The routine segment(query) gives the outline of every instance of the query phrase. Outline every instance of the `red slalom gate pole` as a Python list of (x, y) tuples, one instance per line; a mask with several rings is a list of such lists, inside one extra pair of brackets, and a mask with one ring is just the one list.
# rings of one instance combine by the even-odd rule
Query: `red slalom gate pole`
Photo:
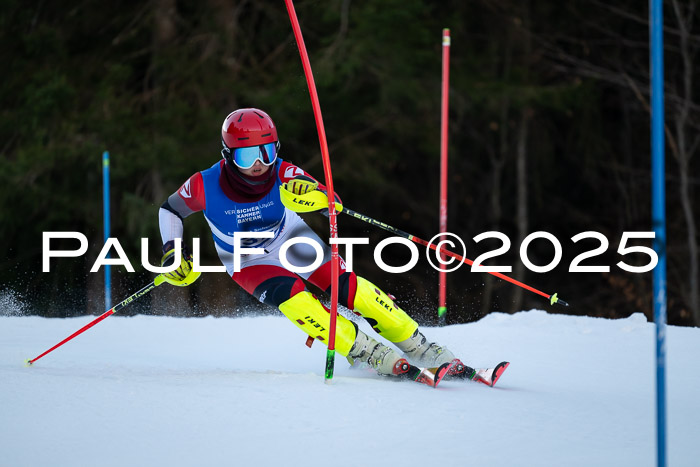
[[(447, 232), (447, 200), (448, 192), (447, 188), (448, 178), (448, 120), (449, 98), (449, 69), (450, 47), (451, 40), (449, 29), (444, 28), (442, 38), (442, 91), (441, 114), (441, 159), (440, 182), (439, 232)], [(440, 255), (439, 288), (439, 295), (438, 318), (440, 325), (446, 325), (446, 263), (441, 260), (445, 260), (445, 255)], [(441, 235), (440, 240), (442, 241), (445, 237)]]
[(31, 366), (35, 362), (41, 358), (89, 329), (142, 296), (150, 292), (164, 282), (161, 276), (157, 276), (154, 281), (104, 313), (97, 318), (66, 338), (33, 359), (27, 360), (25, 362), (27, 366)]
[[(319, 138), (320, 147), (322, 155), (325, 181), (328, 192), (330, 240), (338, 238), (337, 215), (329, 153), (320, 105), (310, 63), (292, 0), (285, 0), (286, 5), (299, 51), (310, 95)], [(334, 370), (336, 329), (338, 298), (339, 256), (337, 243), (331, 242), (331, 300), (330, 315), (329, 338), (325, 371), (325, 382), (329, 384), (332, 379)]]

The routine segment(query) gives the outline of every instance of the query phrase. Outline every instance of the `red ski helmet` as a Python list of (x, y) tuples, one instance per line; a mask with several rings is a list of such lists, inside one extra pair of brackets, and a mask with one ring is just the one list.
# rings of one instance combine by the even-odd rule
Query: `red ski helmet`
[(269, 143), (276, 143), (278, 139), (276, 128), (274, 123), (267, 113), (261, 110), (253, 108), (237, 109), (227, 116), (222, 125), (222, 142), (224, 146), (229, 149), (233, 149), (242, 147), (257, 146)]
[(227, 162), (242, 169), (250, 168), (258, 158), (265, 165), (272, 165), (276, 161), (279, 145), (276, 128), (273, 121), (264, 111), (253, 108), (246, 108), (237, 110), (228, 115), (222, 124), (222, 155)]

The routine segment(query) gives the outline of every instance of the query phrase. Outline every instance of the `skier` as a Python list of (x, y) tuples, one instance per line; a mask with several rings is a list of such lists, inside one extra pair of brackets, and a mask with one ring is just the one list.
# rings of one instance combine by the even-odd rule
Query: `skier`
[[(271, 118), (263, 110), (248, 108), (236, 110), (227, 116), (222, 125), (222, 159), (209, 168), (193, 175), (163, 203), (159, 211), (159, 223), (163, 244), (162, 266), (172, 265), (176, 257), (174, 239), (183, 237), (183, 219), (195, 212), (202, 211), (210, 227), (218, 256), (233, 280), (260, 301), (277, 308), (309, 337), (327, 343), (329, 334), (330, 311), (305, 287), (304, 279), (329, 293), (331, 278), (330, 247), (317, 236), (298, 215), (282, 203), (280, 191), (301, 195), (324, 187), (300, 168), (278, 157), (280, 146), (276, 128)], [(337, 316), (335, 350), (352, 361), (366, 362), (381, 375), (400, 375), (410, 370), (407, 360), (420, 367), (436, 367), (455, 361), (450, 370), (451, 374), (466, 373), (463, 377), (475, 380), (476, 371), (460, 363), (450, 350), (426, 339), (415, 321), (394, 303), (393, 299), (369, 281), (348, 271), (342, 259), (339, 281), (339, 303), (368, 321), (374, 330), (401, 350), (405, 358), (392, 348), (379, 342), (359, 329), (357, 325), (341, 315)], [(316, 270), (305, 273), (295, 273), (285, 269), (279, 258), (280, 249), (287, 240), (300, 237), (312, 240), (323, 247), (323, 262)], [(316, 257), (313, 246), (297, 242), (286, 251), (286, 259), (296, 268), (310, 265)], [(241, 254), (239, 271), (234, 271), (234, 232), (269, 233), (271, 238), (242, 238), (241, 247), (264, 249), (264, 254)], [(188, 285), (192, 280), (185, 280), (192, 271), (191, 257), (183, 246), (178, 268), (164, 277), (173, 285)]]

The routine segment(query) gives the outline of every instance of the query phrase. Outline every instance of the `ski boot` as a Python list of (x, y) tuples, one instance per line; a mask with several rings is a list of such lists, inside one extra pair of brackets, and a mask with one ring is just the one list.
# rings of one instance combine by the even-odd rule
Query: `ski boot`
[(404, 341), (395, 343), (404, 353), (407, 359), (416, 365), (422, 367), (438, 367), (446, 363), (452, 362), (455, 358), (454, 354), (446, 348), (442, 347), (435, 343), (428, 342), (425, 336), (417, 329), (410, 338)]
[(396, 351), (380, 343), (357, 328), (357, 335), (354, 343), (348, 355), (348, 359), (353, 365), (357, 362), (367, 363), (371, 367), (376, 370), (378, 374), (387, 376), (392, 375), (397, 376), (409, 371), (410, 365), (406, 359), (400, 357)]

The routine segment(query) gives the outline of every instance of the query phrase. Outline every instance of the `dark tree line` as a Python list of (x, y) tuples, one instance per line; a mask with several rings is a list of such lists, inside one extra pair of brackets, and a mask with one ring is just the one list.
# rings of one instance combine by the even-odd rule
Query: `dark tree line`
[[(499, 246), (498, 241), (473, 242), (474, 235), (493, 230), (505, 233), (512, 241), (511, 250), (486, 264), (513, 266), (512, 276), (547, 293), (555, 293), (572, 304), (569, 313), (622, 318), (638, 311), (652, 317), (651, 273), (633, 274), (616, 267), (617, 261), (645, 264), (644, 255), (622, 257), (616, 252), (624, 231), (651, 231), (648, 3), (629, 0), (549, 2), (486, 0), (432, 2), (415, 0), (295, 1), (313, 68), (329, 143), (335, 186), (348, 207), (428, 240), (438, 231), (441, 30), (451, 29), (449, 230), (465, 240), (469, 259)], [(112, 235), (119, 239), (137, 272), (115, 271), (115, 297), (126, 296), (152, 277), (140, 265), (140, 238), (149, 237), (151, 263), (159, 261), (158, 205), (192, 173), (210, 166), (219, 158), (221, 121), (233, 109), (251, 105), (267, 110), (278, 124), (283, 157), (323, 178), (320, 149), (304, 75), (283, 1), (31, 1), (5, 0), (0, 8), (0, 56), (5, 70), (0, 86), (0, 233), (5, 253), (0, 259), (0, 291), (15, 290), (37, 314), (59, 317), (102, 310), (102, 273), (88, 273), (102, 246), (101, 153), (112, 153)], [(700, 140), (695, 57), (699, 46), (696, 0), (664, 1), (667, 180), (669, 323), (700, 325), (697, 150)], [(555, 311), (539, 296), (465, 267), (448, 275), (448, 322), (475, 320), (489, 312), (541, 308)], [(129, 312), (189, 314), (235, 314), (251, 301), (224, 274), (207, 274), (201, 282), (185, 290), (162, 289)], [(385, 274), (374, 263), (371, 247), (356, 247), (356, 270), (382, 284), (426, 323), (436, 319), (438, 275), (423, 258), (413, 270), (400, 276)], [(561, 263), (550, 273), (534, 273), (522, 265), (518, 251), (523, 238), (535, 231), (551, 232), (563, 245)], [(90, 239), (90, 251), (81, 259), (52, 259), (51, 273), (41, 273), (42, 231), (80, 231)], [(610, 273), (568, 273), (569, 264), (578, 255), (599, 245), (593, 239), (575, 243), (570, 238), (584, 231), (599, 231), (609, 239), (608, 251), (581, 264), (610, 266)], [(206, 225), (199, 215), (186, 221), (186, 236), (202, 238), (205, 265), (217, 263)], [(356, 220), (340, 217), (340, 236), (368, 236), (373, 245), (388, 235)], [(549, 264), (554, 248), (540, 239), (527, 250), (532, 263)], [(396, 265), (408, 259), (403, 248), (387, 249), (387, 262)], [(322, 236), (327, 232), (325, 217), (305, 216)]]

